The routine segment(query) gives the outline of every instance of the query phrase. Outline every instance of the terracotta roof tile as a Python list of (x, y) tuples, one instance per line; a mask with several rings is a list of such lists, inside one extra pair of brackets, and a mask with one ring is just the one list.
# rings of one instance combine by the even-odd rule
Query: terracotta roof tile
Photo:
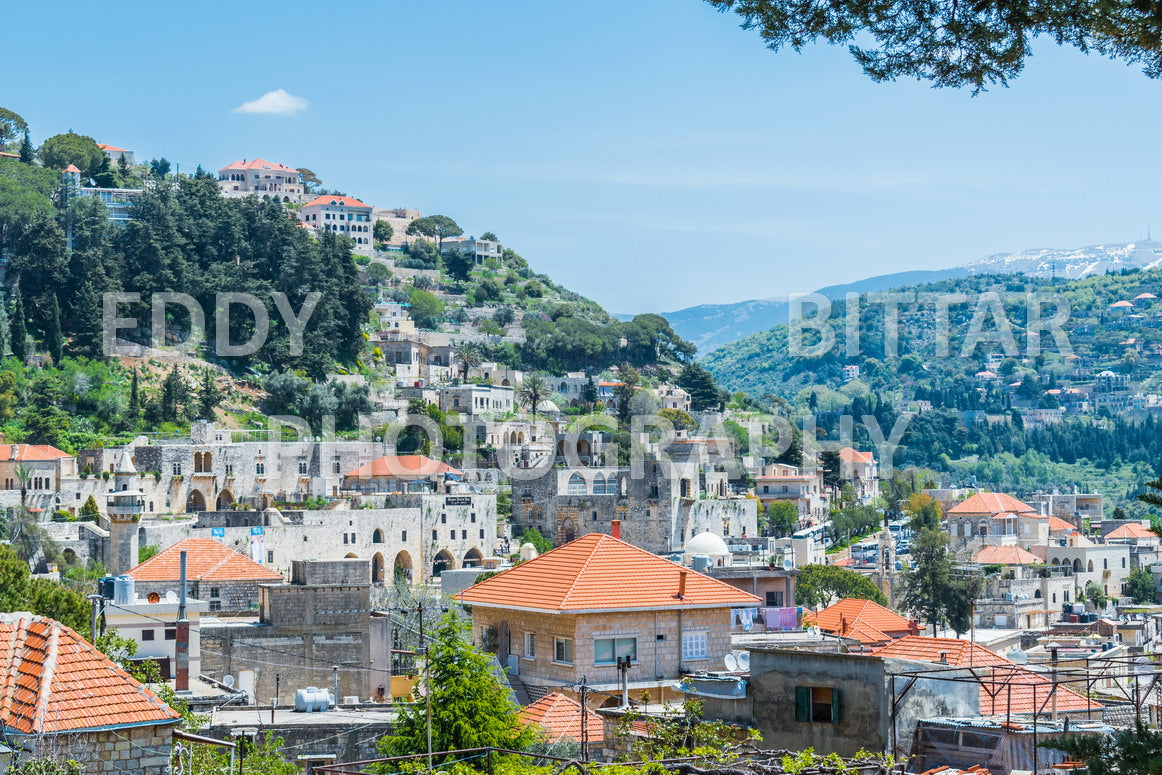
[(237, 161), (220, 169), (225, 170), (266, 170), (282, 172), (297, 173), (296, 170), (280, 163), (273, 163), (260, 158), (249, 161)]
[(1051, 532), (1060, 531), (1072, 531), (1076, 529), (1073, 524), (1059, 517), (1054, 516), (1050, 516), (1048, 524)]
[(71, 629), (49, 618), (23, 613), (0, 613), (0, 730), (29, 734), (72, 732), (114, 726), (164, 724), (178, 722), (178, 714)]
[(1012, 496), (1002, 493), (976, 493), (948, 510), (947, 514), (954, 515), (970, 514), (968, 515), (985, 514), (990, 515), (1007, 512), (1018, 514), (1026, 514), (1036, 511), (1033, 507)]
[(358, 478), (384, 477), (403, 478), (425, 478), (434, 474), (448, 473), (460, 475), (460, 471), (442, 462), (423, 455), (401, 455), (399, 456), (385, 456), (372, 461), (346, 474), (347, 477)]
[(191, 581), (244, 581), (279, 582), (284, 579), (281, 575), (212, 538), (189, 538), (177, 542), (128, 572), (137, 582), (178, 581), (180, 576), (180, 553), (184, 550), (187, 554), (187, 579)]
[[(524, 725), (536, 724), (543, 728), (548, 742), (555, 743), (564, 740), (580, 742), (582, 738), (582, 707), (580, 702), (558, 692), (552, 692), (524, 708), (520, 713), (519, 720)], [(589, 743), (601, 743), (603, 739), (603, 718), (588, 708), (585, 712), (588, 718), (586, 734)]]
[[(950, 667), (991, 667), (988, 676), (982, 675), (980, 690), (980, 713), (984, 716), (994, 716), (1041, 711), (1052, 685), (1048, 678), (1018, 666), (1002, 656), (970, 641), (956, 639), (910, 636), (893, 641), (873, 651), (876, 656), (940, 664), (942, 653)], [(1072, 690), (1059, 685), (1057, 692), (1057, 710), (1062, 711), (1076, 711), (1103, 707)]]
[(35, 461), (47, 461), (72, 457), (73, 456), (61, 450), (49, 445), (13, 444), (0, 444), (0, 462)]
[[(504, 608), (571, 613), (687, 607), (705, 608), (761, 605), (761, 599), (605, 534), (591, 533), (466, 589), (455, 597), (465, 604)], [(680, 600), (678, 595), (683, 573), (685, 578), (685, 592)]]
[(872, 601), (855, 598), (846, 598), (813, 614), (805, 615), (804, 622), (814, 624), (824, 631), (858, 639), (862, 644), (881, 644), (902, 636), (917, 633), (916, 625), (910, 620)]
[(103, 151), (108, 152), (127, 152), (127, 149), (122, 148), (107, 144), (102, 143), (98, 143), (98, 148)]
[(352, 197), (333, 195), (322, 195), (303, 205), (304, 208), (313, 206), (332, 205), (338, 205), (350, 207), (365, 208), (371, 209), (371, 206), (364, 203), (359, 200)]
[(850, 447), (844, 447), (839, 452), (840, 459), (844, 462), (851, 463), (859, 462), (864, 463), (870, 463), (875, 461), (872, 452), (862, 452)]
[(1035, 564), (1043, 561), (1037, 556), (1017, 546), (984, 546), (973, 555), (973, 562), (986, 565), (1014, 565)]
[(1104, 538), (1126, 539), (1149, 538), (1158, 538), (1157, 534), (1146, 528), (1139, 523), (1135, 522), (1130, 522), (1121, 526), (1106, 534)]

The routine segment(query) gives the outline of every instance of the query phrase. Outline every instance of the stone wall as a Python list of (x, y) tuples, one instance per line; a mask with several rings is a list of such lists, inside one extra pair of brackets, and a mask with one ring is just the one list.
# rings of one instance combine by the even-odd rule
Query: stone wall
[(20, 737), (9, 737), (8, 744), (17, 743), (37, 757), (49, 757), (59, 761), (76, 760), (86, 775), (120, 775), (129, 772), (145, 775), (169, 775), (173, 723), (157, 725), (130, 727), (107, 731)]

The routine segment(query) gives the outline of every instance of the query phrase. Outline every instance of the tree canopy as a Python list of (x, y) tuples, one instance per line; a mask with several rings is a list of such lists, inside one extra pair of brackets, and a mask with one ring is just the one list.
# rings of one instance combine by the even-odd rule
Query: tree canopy
[(85, 176), (92, 176), (107, 158), (94, 139), (71, 131), (47, 138), (42, 145), (40, 151), (41, 160), (48, 169), (62, 170), (70, 164), (76, 165)]
[(847, 45), (857, 64), (875, 81), (890, 81), (905, 75), (943, 87), (971, 87), (976, 92), (990, 85), (1004, 85), (1023, 70), (1026, 58), (1032, 55), (1032, 41), (1039, 37), (1141, 66), (1149, 78), (1162, 76), (1162, 15), (1155, 4), (1133, 0), (1088, 0), (1065, 3), (1052, 0), (1000, 0), (996, 2), (961, 3), (956, 0), (892, 0), (877, 3), (782, 0), (706, 0), (722, 12), (734, 11), (743, 18), (743, 28), (757, 30), (770, 49), (776, 51), (787, 48), (798, 51), (813, 41)]
[(829, 605), (837, 600), (845, 598), (856, 598), (869, 600), (885, 606), (887, 602), (881, 590), (869, 578), (853, 571), (832, 565), (811, 565), (800, 567), (796, 582), (796, 604), (817, 608)]
[(18, 114), (8, 109), (0, 107), (0, 149), (21, 138), (28, 132), (27, 122)]

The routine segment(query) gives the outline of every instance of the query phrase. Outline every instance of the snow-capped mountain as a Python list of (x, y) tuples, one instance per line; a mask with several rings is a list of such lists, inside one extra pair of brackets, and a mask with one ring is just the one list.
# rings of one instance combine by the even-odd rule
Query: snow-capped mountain
[[(987, 273), (1019, 273), (1032, 276), (1074, 279), (1132, 268), (1148, 269), (1162, 268), (1162, 242), (1147, 239), (1134, 242), (1096, 245), (1074, 249), (1037, 249), (991, 255), (969, 263), (943, 270), (923, 270), (871, 277), (856, 282), (822, 288), (818, 292), (832, 299), (840, 299), (848, 292), (868, 292), (922, 282)], [(742, 301), (731, 304), (701, 305), (663, 314), (681, 337), (695, 343), (702, 354), (749, 335), (785, 322), (787, 317), (786, 297)], [(628, 320), (632, 315), (620, 316)]]
[(1018, 273), (1040, 277), (1056, 276), (1063, 278), (1074, 279), (1132, 268), (1148, 269), (1162, 267), (1162, 241), (1143, 240), (1137, 242), (1096, 245), (1075, 249), (1039, 249), (991, 255), (961, 266), (968, 274), (989, 273)]

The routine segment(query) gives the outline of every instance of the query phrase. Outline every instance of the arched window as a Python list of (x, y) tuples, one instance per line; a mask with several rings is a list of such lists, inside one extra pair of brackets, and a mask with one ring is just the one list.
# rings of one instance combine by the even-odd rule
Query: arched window
[(382, 529), (376, 529), (373, 533), (372, 543), (379, 544), (384, 543), (384, 534)]
[(1073, 562), (1073, 569), (1075, 573), (1081, 572), (1082, 566), (1079, 558), (1075, 558)]
[(587, 487), (584, 479), (579, 473), (573, 473), (570, 478), (568, 484), (567, 494), (572, 495), (582, 495), (587, 494)]
[(1093, 572), (1094, 568), (1093, 560), (1089, 560), (1087, 564), (1087, 572)]
[(1041, 599), (1042, 597), (1042, 593), (1040, 589), (1036, 589), (1034, 595), (1034, 599)]
[(593, 481), (593, 494), (605, 494), (606, 489), (605, 478), (599, 471)]
[(978, 525), (978, 534), (981, 536), (986, 536), (989, 534), (988, 527), (988, 521), (981, 519)]

